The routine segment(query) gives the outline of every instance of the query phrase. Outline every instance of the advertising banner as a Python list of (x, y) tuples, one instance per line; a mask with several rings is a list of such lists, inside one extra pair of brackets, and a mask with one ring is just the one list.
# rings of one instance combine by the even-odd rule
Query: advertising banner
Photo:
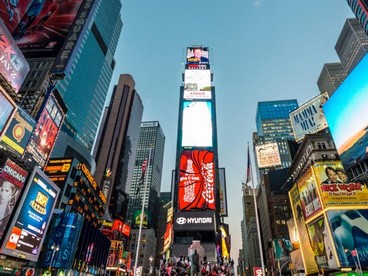
[(314, 215), (315, 215), (322, 210), (322, 206), (320, 198), (317, 191), (317, 187), (315, 181), (312, 170), (310, 167), (305, 174), (298, 180), (297, 184), (300, 196), (302, 208), (304, 215), (304, 219), (307, 220)]
[(40, 253), (43, 240), (47, 231), (51, 216), (60, 190), (53, 182), (49, 180), (45, 174), (37, 167), (35, 167), (29, 180), (17, 210), (11, 223), (3, 244), (1, 248), (1, 253), (8, 255), (32, 261), (37, 261)]
[(201, 212), (175, 212), (174, 215), (174, 230), (177, 231), (190, 231), (197, 230), (210, 231), (214, 231), (215, 229), (215, 216), (214, 212), (207, 211), (203, 212), (199, 211)]
[(362, 268), (368, 266), (368, 209), (356, 209), (354, 210), (339, 210), (327, 211), (327, 216), (332, 235), (333, 240), (340, 263), (340, 266), (345, 267), (356, 267), (359, 259)]
[(306, 103), (294, 111), (290, 112), (290, 120), (293, 128), (295, 139), (297, 142), (303, 139), (306, 134), (312, 134), (324, 129), (328, 126), (322, 108), (328, 99), (328, 93), (326, 92), (319, 95)]
[(0, 73), (5, 80), (6, 80), (17, 94), (19, 90), (30, 69), (29, 65), (22, 53), (19, 49), (10, 33), (7, 28), (2, 19), (0, 19)]
[(277, 143), (267, 143), (269, 144), (259, 145), (255, 146), (258, 165), (259, 168), (273, 167), (282, 165), (281, 164), (281, 160), (279, 151)]
[[(148, 228), (151, 226), (152, 220), (152, 215), (150, 211), (145, 210), (143, 215), (143, 219), (142, 226), (144, 228)], [(134, 213), (134, 222), (133, 227), (135, 228), (139, 228), (141, 220), (141, 210), (135, 210)]]
[(181, 154), (180, 158), (179, 171), (178, 204), (179, 211), (188, 211), (193, 209), (206, 210), (216, 210), (215, 193), (215, 177), (214, 158), (214, 154), (212, 151), (204, 150), (184, 150)]
[(10, 159), (8, 158), (0, 169), (0, 226), (0, 239), (5, 233), (6, 228), (12, 214), (21, 192), (26, 182), (28, 174), (28, 171), (22, 168)]
[(183, 105), (182, 138), (182, 147), (213, 147), (213, 139), (212, 116), (212, 106), (211, 102), (202, 102), (184, 101)]
[(209, 64), (209, 51), (208, 47), (188, 47), (187, 50), (187, 64)]
[(341, 160), (345, 169), (348, 169), (358, 161), (364, 159), (368, 154), (367, 150), (368, 146), (368, 116), (362, 116), (362, 110), (365, 110), (368, 102), (368, 80), (365, 75), (368, 69), (368, 55), (366, 55), (347, 77), (341, 85), (336, 90), (323, 107), (324, 112), (334, 141)]
[(172, 243), (173, 231), (173, 224), (172, 222), (168, 222), (166, 225), (166, 229), (164, 235), (164, 242), (163, 251), (160, 253), (162, 254), (169, 250)]
[(290, 253), (293, 249), (292, 245), (290, 241), (290, 240), (285, 239), (282, 238), (278, 239), (273, 239), (272, 241), (272, 245), (274, 252), (275, 260), (277, 260), (286, 261), (290, 259)]
[(118, 220), (114, 220), (112, 227), (112, 231), (117, 231), (117, 232), (122, 234), (129, 238), (130, 235), (130, 231), (131, 229), (129, 225), (122, 222), (123, 221)]
[(253, 267), (253, 276), (262, 276), (263, 274), (263, 272), (262, 267)]
[(211, 74), (210, 70), (185, 70), (184, 81), (184, 99), (211, 99)]
[(73, 160), (72, 158), (62, 158), (60, 159), (51, 159), (49, 160), (47, 165), (44, 170), (45, 173), (49, 178), (52, 181), (61, 189), (63, 189), (66, 182), (67, 177), (71, 168)]
[(338, 206), (367, 206), (368, 202), (368, 190), (366, 186), (360, 183), (353, 183), (348, 180), (346, 173), (343, 169), (341, 161), (327, 161), (323, 162), (317, 162), (313, 165), (313, 169), (316, 177), (317, 183), (320, 188), (323, 203), (325, 207)]
[[(296, 227), (299, 235), (299, 237), (307, 237), (308, 234), (304, 217), (302, 209), (299, 191), (296, 183), (289, 192), (289, 196)], [(305, 269), (305, 274), (312, 274), (318, 272), (318, 268), (314, 258), (313, 251), (309, 239), (305, 238), (300, 238), (300, 248), (302, 252), (303, 262)]]
[(15, 113), (16, 109), (16, 105), (7, 94), (7, 93), (0, 89), (0, 105), (1, 109), (0, 116), (0, 140), (9, 123)]
[(18, 107), (18, 108), (15, 114), (2, 138), (2, 142), (6, 144), (6, 147), (10, 148), (19, 158), (23, 154), (26, 146), (28, 142), (35, 127), (35, 121), (27, 112), (22, 109)]

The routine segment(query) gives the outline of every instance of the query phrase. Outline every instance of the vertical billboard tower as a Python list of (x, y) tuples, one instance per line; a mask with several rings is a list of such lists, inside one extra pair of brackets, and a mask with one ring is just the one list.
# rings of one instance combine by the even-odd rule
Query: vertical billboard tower
[(209, 260), (216, 259), (216, 232), (219, 215), (218, 184), (218, 164), (215, 105), (215, 89), (211, 85), (212, 77), (209, 62), (209, 52), (207, 47), (196, 46), (187, 48), (186, 59), (186, 65), (184, 75), (184, 83), (181, 87), (180, 92), (179, 115), (176, 167), (176, 173), (174, 189), (174, 241), (172, 249), (174, 255), (191, 255), (190, 248), (193, 240), (200, 240), (205, 254)]

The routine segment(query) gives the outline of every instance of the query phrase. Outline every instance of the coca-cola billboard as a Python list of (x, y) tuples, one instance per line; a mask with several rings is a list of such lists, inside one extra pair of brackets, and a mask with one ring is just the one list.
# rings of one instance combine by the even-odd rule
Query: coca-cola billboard
[(215, 193), (215, 177), (214, 158), (214, 154), (212, 151), (204, 150), (185, 150), (181, 153), (180, 160), (179, 182), (178, 193), (178, 205), (180, 211), (188, 211), (193, 209), (208, 210), (216, 210)]

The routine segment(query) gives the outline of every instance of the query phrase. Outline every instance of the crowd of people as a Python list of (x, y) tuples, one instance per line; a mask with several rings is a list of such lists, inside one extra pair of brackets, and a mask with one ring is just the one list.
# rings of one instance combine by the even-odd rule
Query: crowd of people
[(218, 257), (216, 262), (212, 263), (208, 261), (205, 255), (197, 266), (195, 256), (190, 257), (182, 255), (179, 257), (173, 257), (169, 259), (163, 257), (160, 262), (160, 271), (159, 275), (164, 276), (178, 275), (183, 276), (200, 275), (204, 275), (208, 276), (213, 275), (234, 275), (234, 261), (230, 258), (226, 258)]

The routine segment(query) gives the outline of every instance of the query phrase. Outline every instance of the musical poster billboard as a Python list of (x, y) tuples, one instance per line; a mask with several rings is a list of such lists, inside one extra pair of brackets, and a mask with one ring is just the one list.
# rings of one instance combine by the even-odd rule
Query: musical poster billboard
[(36, 166), (33, 171), (29, 179), (22, 197), (20, 201), (16, 212), (13, 218), (1, 248), (1, 253), (6, 255), (28, 260), (33, 261), (37, 261), (40, 253), (42, 244), (46, 234), (51, 217), (60, 189), (45, 175), (41, 169)]
[(290, 112), (290, 119), (292, 126), (296, 142), (303, 140), (306, 134), (312, 134), (324, 129), (328, 127), (327, 123), (322, 107), (327, 102), (328, 98), (328, 93), (324, 92), (311, 100), (307, 102), (294, 111)]
[(178, 207), (180, 211), (188, 211), (193, 209), (208, 210), (216, 210), (215, 191), (215, 177), (214, 154), (212, 151), (204, 150), (185, 150), (180, 153), (179, 174), (178, 199)]
[(185, 70), (184, 79), (184, 99), (211, 99), (211, 74), (210, 70)]
[(256, 154), (258, 165), (259, 168), (263, 168), (279, 166), (281, 165), (281, 160), (278, 145), (277, 143), (270, 143), (262, 145), (258, 145), (254, 148), (256, 149)]
[(1, 109), (0, 116), (0, 140), (6, 129), (16, 111), (17, 107), (13, 100), (9, 97), (7, 93), (1, 89), (0, 90), (0, 105)]
[(187, 54), (186, 63), (189, 64), (202, 64), (206, 65), (209, 64), (209, 51), (208, 47), (188, 47), (187, 50)]

